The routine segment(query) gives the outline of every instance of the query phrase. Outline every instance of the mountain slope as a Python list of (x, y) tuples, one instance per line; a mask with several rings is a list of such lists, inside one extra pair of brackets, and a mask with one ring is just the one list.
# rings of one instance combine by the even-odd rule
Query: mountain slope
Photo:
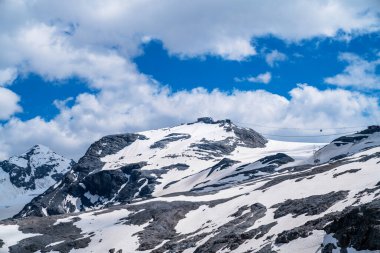
[[(228, 121), (202, 120), (193, 124), (135, 134), (108, 136), (93, 144), (77, 166), (56, 187), (52, 187), (29, 205), (29, 210), (38, 210), (45, 200), (56, 200), (52, 194), (63, 194), (62, 199), (75, 198), (82, 200), (89, 196), (91, 184), (107, 188), (117, 198), (94, 198), (100, 205), (77, 206), (77, 210), (66, 210), (64, 214), (36, 217), (38, 212), (24, 212), (25, 218), (13, 219), (0, 222), (0, 252), (52, 252), (256, 252), (264, 253), (271, 252), (380, 252), (380, 216), (380, 127), (372, 127), (356, 134), (338, 138), (315, 152), (315, 144), (279, 142), (264, 139), (251, 130), (247, 130), (259, 144), (246, 147), (242, 139), (229, 128), (235, 125)], [(214, 145), (230, 137), (234, 139), (222, 143), (223, 150), (228, 150), (222, 156)], [(167, 142), (173, 132), (187, 137)], [(146, 186), (152, 188), (148, 194), (142, 195), (142, 189)], [(130, 195), (119, 195), (127, 185)], [(127, 196), (128, 201), (117, 204), (122, 196)], [(202, 146), (205, 142), (214, 147), (210, 150)], [(117, 182), (125, 174), (128, 181)], [(78, 212), (81, 208), (89, 210), (85, 212)], [(84, 193), (76, 190), (83, 189)]]
[[(196, 122), (182, 125), (175, 127), (148, 131), (135, 134), (114, 135), (104, 137), (90, 146), (86, 153), (60, 183), (32, 201), (17, 217), (53, 215), (82, 211), (149, 198), (192, 191), (210, 191), (228, 187), (238, 182), (273, 173), (286, 163), (297, 164), (311, 154), (314, 144), (292, 143), (269, 141), (251, 129), (238, 127), (228, 120), (214, 121), (209, 118), (201, 118)], [(280, 153), (286, 149), (287, 155)]]
[(46, 147), (40, 145), (36, 145), (22, 155), (12, 157), (8, 160), (0, 162), (0, 190), (1, 194), (0, 199), (0, 219), (8, 218), (20, 211), (24, 205), (31, 201), (32, 198), (42, 193), (58, 181), (62, 179), (65, 173), (69, 171), (69, 168), (73, 165), (73, 161), (65, 158), (57, 154)]

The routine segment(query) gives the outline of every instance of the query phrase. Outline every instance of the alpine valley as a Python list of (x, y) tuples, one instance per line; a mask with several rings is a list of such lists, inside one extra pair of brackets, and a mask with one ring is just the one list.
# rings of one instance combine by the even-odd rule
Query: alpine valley
[(136, 133), (105, 136), (91, 145), (83, 157), (77, 162), (64, 158), (39, 144), (23, 154), (0, 163), (0, 252), (87, 252), (123, 253), (142, 252), (164, 253), (184, 252), (254, 252), (261, 253), (284, 252), (358, 253), (380, 252), (380, 126), (371, 126), (356, 133), (340, 137), (327, 144), (291, 142), (268, 140), (254, 130), (237, 126), (229, 120), (214, 120), (210, 118), (201, 118), (194, 122), (173, 127)]

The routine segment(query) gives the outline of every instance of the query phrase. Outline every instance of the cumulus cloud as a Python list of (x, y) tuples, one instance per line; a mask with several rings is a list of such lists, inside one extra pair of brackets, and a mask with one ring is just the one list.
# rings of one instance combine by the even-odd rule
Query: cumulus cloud
[[(8, 39), (13, 43), (6, 48), (14, 53), (10, 60), (14, 61), (15, 65), (19, 66), (19, 72), (24, 73), (36, 73), (48, 80), (58, 80), (76, 76), (83, 78), (91, 86), (95, 88), (100, 88), (104, 86), (113, 86), (118, 87), (127, 83), (129, 77), (125, 70), (135, 68), (129, 61), (111, 50), (101, 50), (103, 51), (92, 50), (86, 47), (78, 48), (72, 45), (69, 40), (69, 36), (63, 34), (55, 27), (40, 23), (27, 26), (11, 35)], [(15, 68), (9, 68), (0, 72), (0, 82), (2, 78), (5, 83), (9, 83), (15, 79), (16, 73)], [(0, 61), (7, 61), (4, 58)]]
[(20, 100), (19, 96), (10, 90), (6, 88), (2, 87), (0, 87), (0, 120), (4, 120), (8, 119), (14, 114), (21, 111), (22, 110), (18, 103)]
[(282, 53), (277, 50), (273, 50), (265, 55), (265, 60), (267, 64), (271, 67), (273, 67), (279, 62), (284, 61), (288, 58), (287, 57), (286, 55)]
[[(214, 90), (210, 92), (202, 88), (172, 93), (169, 89), (157, 85), (147, 78), (140, 76), (140, 89), (126, 89), (122, 90), (104, 89), (99, 94), (81, 94), (76, 98), (74, 106), (70, 107), (60, 104), (60, 114), (50, 121), (46, 121), (38, 117), (28, 121), (24, 121), (14, 118), (0, 128), (0, 153), (5, 157), (10, 154), (16, 154), (36, 143), (42, 143), (69, 157), (77, 158), (82, 155), (88, 145), (103, 135), (152, 129), (193, 121), (200, 116), (211, 116), (217, 119), (230, 118), (238, 124), (244, 125), (250, 123), (281, 127), (314, 128), (333, 128), (351, 125), (367, 125), (380, 120), (380, 111), (378, 98), (364, 95), (359, 93), (340, 89), (328, 90), (320, 90), (303, 83), (289, 92), (290, 98), (283, 97), (263, 90), (251, 91), (242, 91), (236, 90), (231, 93)], [(284, 134), (281, 130), (252, 127), (259, 131), (268, 134)], [(324, 141), (328, 140), (322, 137), (312, 141)], [(302, 135), (302, 131), (297, 131), (296, 135)], [(303, 134), (309, 135), (310, 131)]]
[[(379, 6), (376, 1), (293, 1), (291, 5), (283, 1), (242, 1), (212, 0), (207, 2), (199, 0), (190, 1), (112, 0), (106, 2), (98, 0), (91, 1), (77, 0), (58, 1), (44, 0), (31, 1), (25, 0), (2, 0), (0, 4), (0, 79), (1, 85), (9, 85), (20, 74), (36, 73), (48, 80), (59, 80), (75, 76), (86, 80), (90, 87), (96, 89), (96, 94), (80, 93), (68, 106), (65, 101), (55, 101), (60, 113), (48, 121), (38, 117), (25, 121), (11, 116), (21, 110), (18, 96), (6, 88), (0, 88), (0, 119), (10, 119), (0, 126), (0, 158), (16, 154), (37, 143), (42, 143), (69, 157), (79, 158), (89, 144), (103, 135), (155, 128), (191, 121), (201, 115), (207, 115), (217, 118), (230, 118), (238, 122), (252, 122), (279, 126), (316, 127), (337, 127), (352, 123), (365, 124), (379, 120), (378, 99), (360, 94), (339, 89), (322, 91), (306, 85), (302, 85), (291, 91), (289, 98), (262, 91), (234, 91), (228, 93), (217, 90), (209, 92), (203, 88), (174, 92), (139, 72), (131, 59), (141, 53), (141, 45), (151, 40), (160, 40), (169, 53), (181, 57), (201, 57), (209, 55), (237, 61), (245, 60), (257, 53), (253, 42), (256, 37), (271, 35), (293, 42), (320, 36), (334, 37), (339, 30), (352, 35), (379, 30)], [(265, 83), (270, 82), (271, 76), (269, 72), (252, 78)]]
[(235, 78), (234, 80), (237, 82), (243, 82), (245, 81), (255, 83), (261, 83), (268, 84), (271, 80), (272, 76), (270, 72), (266, 72), (264, 73), (258, 74), (257, 76), (242, 78)]
[(17, 76), (17, 70), (14, 68), (8, 68), (0, 70), (0, 86), (5, 86), (5, 85), (13, 83)]
[(380, 76), (376, 73), (376, 69), (380, 64), (380, 57), (372, 61), (368, 61), (354, 54), (350, 53), (343, 53), (339, 55), (339, 60), (346, 62), (348, 65), (344, 68), (343, 72), (332, 77), (325, 78), (326, 83), (335, 85), (340, 86), (348, 86), (360, 88), (365, 89), (380, 89)]
[(77, 46), (88, 46), (94, 49), (116, 47), (125, 55), (133, 55), (140, 52), (139, 45), (148, 38), (161, 40), (170, 53), (188, 57), (202, 56), (206, 54), (215, 55), (234, 60), (240, 60), (255, 54), (255, 50), (251, 42), (252, 38), (267, 35), (273, 35), (289, 41), (297, 41), (318, 36), (335, 36), (339, 30), (347, 34), (352, 34), (375, 31), (379, 30), (379, 20), (378, 13), (380, 8), (376, 0), (350, 1), (308, 1), (300, 0), (292, 1), (291, 5), (283, 1), (234, 1), (222, 0), (179, 2), (168, 0), (159, 1), (145, 0), (133, 0), (129, 1), (113, 0), (105, 2), (98, 0), (91, 1), (77, 0), (57, 1), (41, 0), (37, 1), (17, 0), (5, 0), (0, 3), (3, 10), (0, 20), (1, 33), (6, 36), (11, 31), (19, 30), (31, 23), (42, 23), (54, 26), (64, 33), (71, 35), (70, 40)]

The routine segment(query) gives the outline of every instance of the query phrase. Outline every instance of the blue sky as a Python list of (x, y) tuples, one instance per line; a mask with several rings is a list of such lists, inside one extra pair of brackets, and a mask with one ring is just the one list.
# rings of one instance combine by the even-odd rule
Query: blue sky
[[(139, 71), (170, 87), (173, 92), (191, 89), (201, 86), (209, 90), (219, 89), (230, 93), (233, 89), (246, 90), (254, 90), (263, 89), (289, 98), (289, 91), (299, 83), (308, 83), (320, 89), (334, 88), (334, 85), (323, 82), (325, 78), (341, 72), (348, 64), (338, 60), (339, 53), (348, 52), (356, 54), (368, 60), (376, 60), (376, 53), (379, 52), (380, 33), (371, 33), (355, 37), (349, 41), (326, 38), (316, 38), (295, 44), (286, 42), (272, 36), (255, 39), (252, 44), (256, 45), (259, 51), (269, 53), (275, 50), (285, 55), (286, 59), (276, 62), (274, 66), (270, 66), (265, 59), (265, 54), (253, 56), (243, 61), (231, 61), (215, 56), (209, 56), (193, 58), (183, 58), (169, 54), (160, 41), (156, 40), (143, 45), (143, 52), (133, 59)], [(39, 116), (47, 120), (54, 118), (60, 112), (54, 104), (54, 100), (63, 100), (71, 97), (75, 97), (83, 92), (96, 93), (96, 89), (87, 88), (86, 81), (75, 77), (59, 80), (49, 81), (38, 75), (32, 73), (16, 79), (10, 89), (21, 96), (20, 104), (25, 110), (16, 114), (20, 119), (27, 120)], [(272, 77), (270, 83), (250, 82), (246, 80), (239, 81), (235, 79), (258, 75), (270, 71)], [(362, 93), (379, 96), (378, 90), (366, 89), (359, 89)], [(380, 75), (380, 68), (376, 68), (376, 73)], [(357, 90), (358, 88), (347, 87), (351, 90)]]
[[(144, 46), (144, 54), (134, 59), (140, 71), (153, 77), (162, 83), (170, 86), (174, 91), (202, 86), (210, 90), (217, 89), (228, 91), (234, 89), (249, 90), (264, 89), (288, 97), (288, 92), (299, 83), (308, 83), (322, 89), (335, 87), (324, 82), (324, 78), (342, 72), (347, 64), (338, 60), (339, 52), (349, 52), (360, 55), (369, 60), (376, 58), (376, 53), (379, 49), (380, 39), (379, 32), (356, 37), (349, 41), (335, 40), (327, 38), (318, 38), (302, 41), (298, 44), (289, 44), (282, 40), (270, 36), (256, 39), (253, 43), (259, 51), (269, 52), (276, 50), (287, 56), (286, 60), (276, 62), (275, 66), (271, 67), (265, 60), (265, 54), (251, 57), (244, 61), (226, 61), (219, 57), (208, 57), (192, 59), (182, 59), (175, 56), (170, 56), (163, 46), (159, 41), (154, 41)], [(256, 75), (269, 71), (272, 75), (272, 79), (269, 84), (253, 83), (247, 81), (237, 82), (233, 79)], [(376, 71), (379, 75), (379, 67)], [(363, 92), (374, 92), (367, 90)]]
[(159, 3), (149, 0), (145, 2), (112, 0), (105, 3), (101, 1), (15, 1), (8, 0), (0, 2), (0, 146), (0, 159), (20, 152), (37, 143), (44, 144), (70, 157), (78, 158), (90, 143), (106, 134), (139, 131), (193, 121), (198, 117), (230, 118), (236, 122), (246, 124), (267, 135), (320, 135), (314, 138), (279, 138), (290, 141), (306, 141), (325, 142), (333, 138), (321, 135), (319, 129), (325, 129), (323, 133), (332, 134), (357, 130), (349, 127), (380, 123), (379, 101), (380, 79), (380, 4), (374, 0), (356, 1), (322, 0), (313, 2), (298, 0), (290, 4), (280, 1), (235, 1), (194, 1), (187, 3), (164, 1)]

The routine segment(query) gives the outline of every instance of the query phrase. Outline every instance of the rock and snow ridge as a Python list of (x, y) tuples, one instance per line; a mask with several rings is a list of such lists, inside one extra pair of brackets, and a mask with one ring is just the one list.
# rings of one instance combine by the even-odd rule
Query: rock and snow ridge
[(194, 123), (174, 127), (131, 134), (107, 136), (94, 143), (87, 152), (62, 180), (30, 203), (13, 219), (0, 222), (0, 252), (128, 252), (355, 252), (380, 252), (380, 231), (380, 127), (372, 127), (356, 134), (339, 138), (324, 147), (311, 143), (296, 143), (267, 140), (253, 130), (239, 127), (228, 120), (217, 121), (207, 118), (203, 118)]
[[(91, 145), (86, 153), (60, 183), (35, 199), (16, 216), (21, 217), (33, 215), (38, 216), (52, 215), (90, 210), (121, 203), (129, 203), (133, 201), (183, 192), (206, 192), (228, 187), (242, 181), (270, 174), (288, 163), (295, 165), (311, 154), (315, 144), (291, 143), (266, 140), (263, 136), (251, 129), (238, 127), (229, 120), (214, 121), (209, 118), (201, 118), (195, 122), (174, 127), (142, 132), (138, 133), (106, 136)], [(281, 152), (286, 150), (287, 156)]]
[(7, 160), (0, 162), (0, 219), (8, 218), (14, 215), (22, 209), (24, 205), (31, 201), (36, 196), (42, 193), (55, 183), (62, 179), (64, 175), (74, 163), (74, 162), (59, 155), (42, 145), (36, 145), (21, 155), (12, 157)]

